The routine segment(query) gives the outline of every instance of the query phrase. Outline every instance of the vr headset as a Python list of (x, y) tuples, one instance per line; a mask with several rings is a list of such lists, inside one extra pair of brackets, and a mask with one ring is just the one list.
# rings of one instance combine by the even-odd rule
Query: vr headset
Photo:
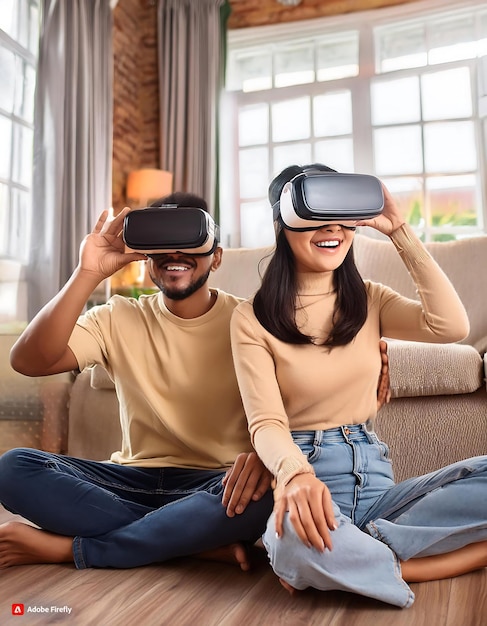
[(339, 223), (373, 218), (382, 212), (384, 204), (382, 185), (376, 177), (370, 175), (337, 173), (310, 170), (299, 174), (284, 186), (279, 201), (273, 205), (274, 220), (278, 220), (284, 228), (296, 231), (302, 231), (318, 229), (328, 223)]
[(179, 207), (175, 205), (164, 205), (160, 207), (151, 207), (132, 211), (125, 216), (123, 228), (123, 239), (128, 249), (148, 255), (164, 253), (187, 252), (188, 254), (209, 255), (215, 251), (219, 240), (219, 229), (210, 215), (201, 208), (187, 207)]

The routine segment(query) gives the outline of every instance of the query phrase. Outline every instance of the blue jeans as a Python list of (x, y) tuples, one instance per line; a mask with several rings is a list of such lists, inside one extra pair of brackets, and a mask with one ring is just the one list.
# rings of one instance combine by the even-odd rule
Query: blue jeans
[(0, 502), (9, 510), (24, 517), (43, 529), (58, 534), (73, 537), (73, 552), (75, 565), (79, 569), (94, 567), (128, 568), (199, 553), (236, 542), (255, 542), (262, 534), (273, 506), (272, 491), (268, 492), (260, 501), (249, 503), (244, 513), (229, 518), (222, 503), (224, 471), (165, 468), (144, 468), (78, 459), (25, 448), (9, 450), (0, 459)]
[(263, 539), (275, 573), (297, 589), (312, 587), (323, 590), (343, 590), (371, 597), (397, 606), (408, 607), (414, 602), (414, 595), (402, 578), (399, 560), (450, 552), (471, 543), (487, 540), (487, 455), (459, 462), (432, 473), (395, 484), (387, 446), (362, 424), (323, 431), (307, 431), (293, 432), (293, 438), (313, 466), (318, 478), (327, 484), (332, 496), (338, 527), (332, 534), (333, 550), (322, 552), (309, 548), (299, 539), (286, 514), (282, 538), (276, 538), (274, 519), (270, 519)]

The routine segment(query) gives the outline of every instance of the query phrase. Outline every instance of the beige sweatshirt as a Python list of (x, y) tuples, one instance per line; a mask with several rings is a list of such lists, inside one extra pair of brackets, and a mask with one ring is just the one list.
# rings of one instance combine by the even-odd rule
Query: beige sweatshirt
[[(342, 425), (361, 423), (376, 415), (377, 387), (381, 364), (379, 342), (381, 337), (430, 342), (454, 342), (462, 339), (469, 333), (469, 323), (465, 310), (451, 283), (410, 228), (403, 226), (392, 234), (391, 238), (417, 286), (421, 302), (405, 298), (383, 285), (365, 281), (368, 297), (368, 314), (366, 322), (353, 341), (347, 345), (329, 350), (319, 345), (291, 345), (278, 340), (264, 329), (255, 318), (251, 301), (240, 304), (233, 314), (231, 328), (235, 367), (253, 444), (262, 460), (277, 479), (277, 486), (285, 484), (298, 473), (314, 472), (305, 457), (293, 441), (289, 431), (328, 429)], [(323, 339), (329, 334), (335, 298), (332, 283), (332, 272), (300, 274), (296, 313), (297, 324), (304, 333)]]
[[(123, 438), (121, 448), (111, 456), (113, 462), (144, 467), (168, 467), (218, 469), (230, 466), (239, 453), (252, 450), (232, 360), (229, 329), (232, 312), (241, 299), (217, 290), (217, 300), (209, 312), (195, 319), (183, 319), (174, 315), (166, 308), (161, 294), (143, 296), (138, 300), (115, 296), (105, 305), (95, 307), (79, 318), (69, 343), (81, 369), (99, 363), (106, 367), (115, 384), (120, 404), (120, 418)], [(103, 422), (104, 414), (100, 411), (99, 419)]]

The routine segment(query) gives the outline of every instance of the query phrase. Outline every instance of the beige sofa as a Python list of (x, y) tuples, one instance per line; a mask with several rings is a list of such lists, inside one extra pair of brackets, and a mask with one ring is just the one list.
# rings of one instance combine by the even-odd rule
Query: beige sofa
[[(390, 444), (397, 479), (428, 471), (462, 458), (487, 453), (487, 394), (485, 380), (487, 337), (487, 236), (453, 242), (428, 244), (428, 248), (449, 276), (466, 306), (471, 324), (470, 336), (460, 344), (440, 345), (389, 341), (392, 401), (379, 412), (375, 427), (379, 434)], [(103, 368), (97, 367), (78, 374), (71, 391), (69, 409), (68, 453), (86, 458), (105, 459), (119, 446), (118, 403), (112, 384)], [(416, 297), (413, 283), (391, 243), (357, 234), (355, 245), (356, 261), (364, 277), (387, 284), (408, 297)], [(222, 267), (211, 276), (212, 285), (244, 297), (253, 293), (259, 284), (259, 263), (263, 269), (269, 249), (228, 249), (224, 251)]]

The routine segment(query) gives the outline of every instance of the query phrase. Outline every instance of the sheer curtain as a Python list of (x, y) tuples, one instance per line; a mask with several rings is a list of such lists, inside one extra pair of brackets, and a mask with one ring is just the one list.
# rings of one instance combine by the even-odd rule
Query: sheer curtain
[(112, 18), (109, 0), (41, 0), (41, 26), (35, 104), (32, 236), (28, 275), (28, 313), (30, 318), (56, 294), (69, 277), (77, 263), (79, 246), (82, 239), (92, 227), (96, 216), (111, 205), (112, 115)]
[(229, 10), (228, 0), (159, 0), (158, 13), (159, 78), (160, 92), (161, 146), (161, 167), (174, 173), (174, 189), (191, 192), (203, 196), (214, 213), (217, 199), (216, 184), (218, 173), (217, 148), (217, 132), (218, 108), (224, 73), (225, 25)]

